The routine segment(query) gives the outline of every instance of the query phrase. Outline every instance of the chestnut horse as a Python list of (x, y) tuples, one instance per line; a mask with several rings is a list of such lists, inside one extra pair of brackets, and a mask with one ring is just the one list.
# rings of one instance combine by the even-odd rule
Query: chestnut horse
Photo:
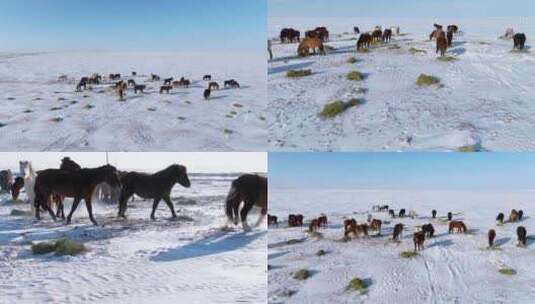
[(304, 57), (309, 55), (311, 49), (314, 54), (316, 54), (316, 48), (319, 49), (319, 53), (322, 55), (326, 54), (323, 42), (320, 38), (314, 37), (307, 37), (301, 41), (298, 47), (298, 51), (297, 52), (298, 56)]
[(125, 214), (127, 209), (127, 202), (133, 194), (145, 199), (153, 199), (153, 206), (150, 218), (155, 220), (155, 212), (159, 203), (162, 199), (166, 202), (172, 214), (173, 219), (177, 217), (170, 197), (171, 191), (175, 184), (178, 183), (184, 187), (189, 188), (191, 184), (187, 174), (187, 170), (185, 166), (174, 164), (166, 168), (153, 174), (149, 174), (131, 171), (125, 174), (121, 179), (123, 186), (121, 190), (119, 202), (119, 211), (118, 216), (125, 218)]
[(509, 217), (509, 221), (512, 222), (516, 222), (518, 219), (518, 212), (514, 209), (512, 209)]
[(371, 222), (370, 226), (370, 230), (375, 230), (379, 233), (376, 235), (381, 235), (381, 231), (382, 221), (378, 219), (373, 219)]
[(467, 232), (467, 228), (465, 224), (461, 221), (451, 221), (449, 224), (449, 229), (448, 233), (454, 233), (455, 231), (465, 233)]
[(321, 223), (319, 219), (318, 218), (314, 218), (309, 225), (309, 232), (317, 232), (321, 227)]
[(413, 240), (415, 249), (414, 250), (415, 252), (419, 250), (423, 250), (424, 249), (425, 233), (422, 231), (418, 231), (413, 234)]
[(117, 169), (109, 164), (101, 167), (88, 169), (86, 168), (75, 171), (69, 171), (58, 169), (48, 169), (39, 172), (36, 179), (34, 188), (35, 194), (35, 217), (40, 220), (40, 206), (47, 211), (55, 221), (56, 217), (53, 212), (48, 203), (50, 196), (54, 194), (64, 197), (70, 197), (74, 198), (73, 204), (70, 212), (67, 218), (67, 224), (70, 223), (73, 214), (81, 200), (84, 199), (91, 222), (95, 225), (98, 225), (93, 216), (91, 199), (94, 190), (97, 185), (103, 182), (107, 183), (114, 187), (119, 186), (120, 182), (117, 175)]
[(351, 233), (353, 233), (357, 238), (361, 232), (362, 233), (366, 236), (368, 235), (368, 225), (366, 224), (362, 224), (358, 225), (354, 219), (344, 220), (344, 236), (346, 237)]
[[(245, 174), (240, 176), (232, 182), (231, 188), (227, 196), (226, 203), (226, 212), (229, 222), (233, 223), (237, 226), (239, 217), (241, 218), (242, 226), (245, 231), (250, 231), (251, 229), (247, 223), (247, 216), (253, 206), (261, 208), (261, 213), (255, 226), (259, 226), (263, 219), (267, 213), (267, 178), (259, 175), (251, 174)], [(239, 211), (240, 204), (243, 200), (244, 204), (243, 208)]]

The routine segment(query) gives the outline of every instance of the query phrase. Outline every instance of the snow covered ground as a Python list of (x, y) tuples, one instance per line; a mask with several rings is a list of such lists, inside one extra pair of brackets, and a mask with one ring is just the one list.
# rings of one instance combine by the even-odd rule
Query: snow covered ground
[[(324, 212), (329, 218), (329, 227), (320, 231), (324, 238), (309, 237), (304, 228), (287, 228), (286, 221), (269, 229), (268, 244), (269, 286), (268, 299), (270, 303), (453, 303), (532, 303), (535, 296), (535, 266), (532, 262), (535, 247), (533, 234), (535, 223), (533, 216), (533, 191), (490, 192), (452, 191), (367, 190), (350, 190), (270, 189), (270, 214), (279, 216), (280, 221), (284, 221), (290, 213), (302, 213), (306, 222)], [(343, 236), (343, 219), (353, 217), (359, 222), (365, 222), (368, 214), (383, 221), (382, 236), (378, 237), (372, 232), (368, 238), (354, 239), (348, 242), (338, 242)], [(425, 240), (425, 248), (418, 256), (409, 259), (400, 257), (400, 252), (413, 250), (412, 234), (417, 226), (431, 222), (435, 228), (435, 238)], [(390, 218), (387, 213), (371, 212), (372, 204), (388, 204), (397, 211), (401, 208), (417, 211), (416, 218)], [(508, 215), (512, 208), (523, 209), (527, 216), (520, 223), (497, 226), (494, 220), (499, 211)], [(470, 234), (448, 234), (445, 216), (451, 210), (455, 219), (464, 221), (469, 228)], [(357, 276), (369, 284), (367, 292), (363, 294), (344, 290), (349, 281)], [(525, 226), (528, 233), (528, 244), (526, 248), (516, 247), (516, 228), (519, 224)], [(405, 226), (400, 244), (391, 241), (393, 225), (402, 222)], [(307, 268), (313, 274), (306, 281), (299, 281), (292, 278), (294, 271)], [(487, 233), (492, 227), (497, 233), (495, 250), (487, 250)], [(517, 275), (509, 276), (498, 273), (499, 268), (511, 268), (517, 271)], [(431, 209), (437, 209), (439, 219), (431, 219)], [(291, 239), (304, 240), (291, 246), (286, 242)], [(326, 256), (315, 255), (321, 249), (326, 251)]]
[[(0, 97), (2, 108), (0, 115), (0, 145), (3, 151), (104, 151), (265, 151), (267, 136), (265, 110), (267, 106), (265, 64), (264, 57), (256, 54), (159, 53), (114, 52), (71, 52), (67, 53), (0, 53)], [(126, 102), (120, 102), (109, 85), (95, 86), (92, 91), (76, 92), (74, 80), (94, 73), (106, 75), (120, 72), (125, 80), (132, 78), (139, 84), (147, 84), (146, 93), (135, 95), (132, 88), (128, 90)], [(192, 81), (190, 88), (177, 88), (167, 95), (158, 93), (163, 79), (184, 77)], [(204, 101), (203, 92), (209, 83), (201, 80), (205, 74), (209, 74), (221, 85), (221, 90), (213, 91), (210, 100)], [(223, 80), (235, 79), (241, 84), (241, 89), (223, 89)], [(148, 82), (151, 73), (161, 75), (161, 82)], [(66, 74), (72, 82), (58, 82), (58, 76)], [(138, 77), (129, 77), (133, 71), (137, 72)]]
[[(272, 38), (278, 37), (281, 28), (293, 27), (303, 32), (321, 25), (327, 26), (332, 40), (326, 44), (333, 48), (326, 56), (296, 57), (297, 44), (273, 44), (274, 59), (268, 65), (269, 119), (269, 146), (276, 150), (346, 151), (351, 150), (416, 150), (453, 151), (465, 146), (473, 147), (477, 150), (506, 151), (525, 151), (534, 149), (535, 118), (535, 54), (530, 47), (535, 33), (535, 18), (509, 19), (500, 18), (484, 19), (427, 19), (305, 18), (270, 18), (268, 34)], [(362, 31), (372, 30), (377, 25), (388, 26), (400, 26), (402, 35), (393, 38), (388, 45), (373, 47), (369, 53), (355, 53), (357, 36), (353, 34), (353, 26), (359, 26)], [(429, 42), (428, 37), (433, 28), (432, 23), (457, 24), (464, 33), (454, 38), (453, 45), (446, 54), (458, 60), (450, 62), (436, 61), (435, 42)], [(327, 102), (361, 97), (365, 103), (331, 119), (321, 119), (318, 114)], [(524, 52), (511, 52), (513, 41), (498, 39), (508, 26), (526, 34), (528, 49)], [(439, 77), (443, 87), (420, 88), (415, 83), (421, 72)], [(288, 79), (285, 72), (294, 69), (311, 69), (313, 74), (299, 79)], [(366, 79), (358, 82), (346, 80), (345, 75), (354, 69), (364, 73)], [(427, 53), (410, 53), (411, 48), (422, 50)], [(359, 60), (352, 64), (347, 62), (351, 56)], [(359, 88), (367, 89), (364, 94)]]
[[(67, 226), (60, 222), (55, 223), (47, 216), (39, 223), (32, 218), (9, 216), (12, 209), (29, 210), (29, 205), (9, 204), (10, 198), (5, 193), (0, 196), (0, 303), (86, 303), (90, 302), (101, 303), (265, 303), (267, 286), (266, 275), (266, 251), (267, 233), (265, 225), (246, 234), (240, 229), (225, 231), (221, 229), (225, 222), (223, 204), (231, 182), (238, 175), (232, 174), (189, 174), (193, 187), (186, 189), (176, 185), (171, 196), (180, 215), (177, 220), (171, 220), (168, 207), (161, 203), (156, 213), (156, 221), (149, 220), (152, 202), (138, 199), (129, 205), (127, 221), (116, 219), (117, 207), (100, 203), (94, 204), (94, 211), (99, 227), (93, 226), (88, 219), (84, 204), (80, 205), (74, 215), (72, 224)], [(31, 254), (29, 243), (53, 240), (66, 237), (85, 243), (91, 250), (83, 255), (60, 257), (51, 254), (40, 256)], [(250, 220), (256, 220), (257, 213), (252, 213)], [(65, 208), (70, 211), (70, 200)]]

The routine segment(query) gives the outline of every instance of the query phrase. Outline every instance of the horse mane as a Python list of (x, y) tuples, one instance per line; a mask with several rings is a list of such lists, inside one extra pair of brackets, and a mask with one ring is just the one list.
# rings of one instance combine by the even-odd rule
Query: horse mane
[(167, 176), (174, 171), (178, 169), (184, 168), (185, 170), (185, 166), (177, 164), (171, 164), (173, 165), (169, 165), (168, 167), (153, 174), (153, 176)]

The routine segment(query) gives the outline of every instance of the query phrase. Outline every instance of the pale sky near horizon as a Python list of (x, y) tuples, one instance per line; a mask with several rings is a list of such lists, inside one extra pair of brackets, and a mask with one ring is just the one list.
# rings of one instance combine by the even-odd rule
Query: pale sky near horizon
[(424, 17), (454, 17), (458, 18), (467, 17), (520, 17), (535, 16), (535, 1), (521, 0), (504, 1), (500, 0), (378, 0), (268, 0), (268, 18), (277, 17), (395, 17), (399, 18)]
[[(109, 158), (110, 164), (118, 167), (118, 169), (135, 169), (150, 172), (161, 170), (174, 163), (185, 165), (188, 169), (188, 172), (203, 173), (267, 172), (267, 153), (259, 152), (109, 152)], [(97, 167), (105, 164), (106, 158), (105, 152), (0, 152), (0, 169), (15, 169), (18, 173), (20, 160), (30, 160), (35, 170), (39, 170), (49, 168), (58, 168), (61, 160), (64, 156), (68, 156), (77, 162), (83, 167)]]

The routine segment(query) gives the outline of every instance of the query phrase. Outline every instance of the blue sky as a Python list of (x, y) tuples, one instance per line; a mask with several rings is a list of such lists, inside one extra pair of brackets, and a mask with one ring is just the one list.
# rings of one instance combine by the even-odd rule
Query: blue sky
[(200, 1), (166, 0), (8, 0), (0, 0), (0, 51), (48, 51), (71, 50), (195, 51), (230, 50), (264, 50), (266, 32), (267, 4), (265, 0), (204, 0)]
[(315, 16), (324, 17), (445, 17), (500, 17), (535, 16), (535, 2), (531, 0), (513, 0), (509, 1), (497, 0), (268, 0), (269, 12), (269, 17), (311, 17)]
[(436, 190), (510, 190), (535, 189), (535, 153), (269, 153), (268, 166), (270, 181), (270, 187), (279, 188), (313, 188), (320, 187), (344, 189), (413, 189)]

